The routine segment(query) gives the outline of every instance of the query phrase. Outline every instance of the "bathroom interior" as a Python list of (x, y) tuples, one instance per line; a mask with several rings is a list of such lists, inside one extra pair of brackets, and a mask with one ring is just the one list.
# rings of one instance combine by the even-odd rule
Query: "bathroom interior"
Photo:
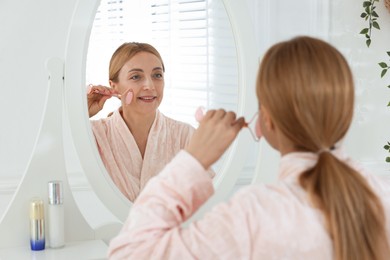
[[(257, 68), (264, 52), (274, 43), (301, 35), (314, 36), (328, 41), (340, 50), (347, 59), (353, 71), (356, 88), (355, 114), (350, 131), (344, 142), (345, 148), (350, 155), (376, 174), (390, 176), (390, 150), (383, 148), (390, 143), (390, 72), (384, 74), (381, 62), (390, 64), (390, 8), (387, 1), (376, 2), (377, 24), (370, 32), (370, 45), (362, 30), (368, 26), (368, 20), (361, 16), (366, 11), (362, 0), (298, 0), (294, 1), (270, 0), (64, 0), (15, 1), (0, 1), (0, 75), (3, 90), (0, 99), (3, 118), (0, 129), (0, 259), (105, 259), (110, 239), (116, 235), (131, 209), (132, 205), (116, 187), (108, 175), (97, 150), (88, 116), (86, 94), (88, 84), (108, 84), (107, 69), (110, 55), (123, 42), (149, 42), (160, 51), (167, 67), (164, 100), (159, 110), (174, 118), (198, 126), (193, 114), (198, 106), (228, 109), (248, 118), (257, 110), (257, 102), (254, 94)], [(279, 154), (264, 141), (254, 142), (249, 131), (242, 131), (227, 152), (214, 166), (216, 177), (213, 182), (217, 193), (188, 221), (193, 221), (216, 203), (227, 199), (243, 186), (277, 181), (272, 173), (278, 168)], [(65, 246), (61, 248), (47, 248), (42, 251), (30, 251), (29, 204), (33, 197), (47, 198), (47, 182), (61, 179), (64, 193)], [(183, 52), (190, 48), (192, 54), (206, 57), (203, 66), (207, 70), (195, 71), (192, 79), (181, 66), (192, 62)], [(181, 35), (179, 26), (201, 27), (207, 33)], [(108, 104), (99, 116), (103, 117), (119, 104), (113, 102)], [(161, 18), (161, 13), (170, 18)]]

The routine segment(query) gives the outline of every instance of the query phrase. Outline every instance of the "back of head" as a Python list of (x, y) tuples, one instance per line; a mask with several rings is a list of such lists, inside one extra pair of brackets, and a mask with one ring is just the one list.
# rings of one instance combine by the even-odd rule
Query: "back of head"
[(147, 43), (131, 42), (127, 42), (118, 47), (116, 51), (112, 55), (109, 66), (109, 80), (112, 80), (113, 82), (117, 82), (119, 73), (124, 64), (137, 54), (141, 52), (147, 52), (152, 54), (156, 56), (161, 62), (163, 70), (165, 71), (164, 63), (159, 53), (156, 48), (151, 45)]
[(322, 148), (329, 148), (342, 138), (346, 133), (352, 121), (354, 101), (353, 79), (348, 64), (340, 53), (330, 45), (320, 40), (307, 37), (301, 37), (274, 45), (267, 53), (263, 59), (258, 78), (258, 96), (260, 103), (268, 109), (276, 123), (283, 133), (296, 144), (297, 149), (316, 152)]
[(291, 40), (279, 43), (271, 47), (264, 56), (259, 70), (257, 82), (257, 94), (259, 101), (268, 111), (276, 126), (293, 144), (296, 150), (318, 153), (318, 160), (314, 168), (302, 173), (300, 177), (300, 182), (304, 189), (308, 191), (315, 206), (322, 210), (327, 220), (327, 227), (333, 240), (335, 259), (384, 259), (390, 254), (385, 229), (385, 220), (382, 204), (361, 175), (329, 152), (345, 136), (352, 121), (354, 104), (354, 87), (352, 74), (348, 65), (342, 54), (329, 44), (321, 40), (309, 37), (299, 37)]

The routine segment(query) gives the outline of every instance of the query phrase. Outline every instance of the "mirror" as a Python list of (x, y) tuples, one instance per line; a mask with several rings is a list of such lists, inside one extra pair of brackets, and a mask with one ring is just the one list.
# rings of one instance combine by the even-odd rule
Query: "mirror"
[[(124, 41), (131, 42), (146, 42), (154, 46), (161, 54), (166, 70), (164, 74), (165, 83), (163, 100), (158, 110), (165, 116), (192, 125), (195, 129), (198, 124), (195, 120), (194, 116), (196, 109), (200, 106), (211, 108), (223, 108), (234, 111), (238, 111), (238, 69), (234, 37), (224, 5), (221, 0), (205, 1), (168, 1), (163, 4), (155, 4), (155, 1), (135, 0), (123, 2), (102, 0), (96, 14), (92, 27), (87, 56), (86, 79), (87, 84), (109, 86), (108, 73), (108, 66), (112, 54)], [(180, 132), (185, 131), (188, 127), (179, 126), (181, 130), (174, 133), (173, 143), (168, 141), (170, 135), (158, 138), (164, 134), (155, 133), (149, 140), (154, 140), (158, 139), (160, 143), (166, 142), (171, 143), (169, 147), (163, 148), (159, 145), (151, 143), (146, 145), (145, 158), (141, 159), (138, 149), (125, 145), (133, 142), (133, 136), (128, 135), (129, 130), (122, 126), (122, 118), (112, 119), (107, 119), (107, 114), (121, 107), (121, 101), (115, 97), (107, 100), (103, 109), (96, 115), (91, 118), (95, 130), (99, 133), (94, 133), (99, 147), (99, 152), (110, 175), (123, 192), (132, 201), (146, 182), (145, 176), (152, 176), (158, 173), (161, 169), (179, 149), (179, 141), (184, 146), (181, 140), (187, 139), (187, 135), (177, 136)], [(220, 159), (213, 167), (217, 177), (226, 156)], [(105, 127), (109, 127), (114, 120), (114, 127), (108, 132), (102, 131), (103, 123)], [(147, 151), (153, 146), (154, 154), (160, 153), (158, 158)], [(149, 158), (154, 158), (154, 163), (149, 164)], [(126, 153), (128, 160), (114, 159), (123, 158)], [(112, 146), (109, 140), (115, 140)], [(125, 182), (122, 178), (130, 179)], [(165, 124), (170, 122), (164, 119)], [(156, 122), (162, 122), (162, 118)], [(138, 24), (143, 26), (134, 26)]]
[[(92, 8), (81, 4), (74, 16), (74, 25), (71, 30), (68, 45), (67, 58), (68, 64), (73, 64), (72, 68), (66, 67), (65, 72), (67, 80), (67, 94), (68, 100), (72, 100), (70, 107), (68, 103), (72, 134), (77, 152), (84, 170), (92, 187), (105, 206), (119, 219), (123, 221), (126, 217), (131, 204), (116, 187), (108, 175), (97, 150), (95, 141), (91, 129), (86, 109), (86, 93), (85, 88), (76, 88), (72, 86), (86, 86), (86, 76), (85, 72), (86, 62), (86, 54), (88, 50), (88, 40), (93, 20), (88, 21), (82, 20), (83, 8)], [(232, 51), (231, 56), (237, 56), (233, 64), (237, 68), (237, 72), (230, 71), (238, 76), (237, 80), (227, 80), (235, 89), (230, 93), (233, 97), (232, 107), (228, 108), (236, 111), (240, 115), (249, 115), (256, 111), (255, 98), (251, 95), (252, 91), (247, 91), (248, 86), (253, 89), (257, 64), (255, 53), (253, 34), (250, 28), (252, 28), (247, 16), (246, 6), (241, 6), (231, 0), (219, 2), (219, 6), (226, 8), (224, 29), (231, 27), (230, 37), (234, 39), (235, 47), (230, 45)], [(250, 135), (246, 133), (239, 136), (221, 162), (214, 182), (217, 189), (216, 198), (222, 198), (230, 192), (236, 181), (243, 164), (248, 148), (255, 145), (250, 139)], [(196, 107), (203, 104), (198, 100), (186, 107), (187, 111), (186, 117), (192, 119)], [(208, 108), (220, 106), (218, 96), (210, 95), (209, 99), (202, 102), (209, 102)], [(174, 88), (170, 89), (166, 83), (165, 98), (169, 96), (175, 98), (178, 94)], [(166, 63), (167, 70), (173, 70), (170, 79), (174, 78), (175, 66), (179, 66), (178, 61), (172, 60), (172, 68)], [(241, 19), (241, 26), (246, 26), (239, 30), (234, 23), (229, 24), (227, 18), (231, 20)], [(173, 115), (179, 105), (175, 108), (171, 109), (167, 106), (166, 110)], [(218, 3), (218, 0), (214, 0), (207, 3)], [(217, 83), (227, 85), (226, 81)], [(113, 44), (115, 49), (120, 44)], [(163, 56), (166, 51), (160, 51)], [(163, 61), (168, 63), (168, 57)], [(107, 66), (108, 62), (101, 62)], [(114, 50), (109, 50), (110, 55)], [(170, 104), (164, 99), (165, 104)], [(174, 59), (180, 60), (180, 56)], [(86, 111), (80, 114), (82, 110)], [(234, 163), (231, 162), (234, 157)]]

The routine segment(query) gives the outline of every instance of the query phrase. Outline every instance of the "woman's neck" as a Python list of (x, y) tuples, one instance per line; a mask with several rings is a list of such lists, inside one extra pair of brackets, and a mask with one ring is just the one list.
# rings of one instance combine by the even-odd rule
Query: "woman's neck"
[(145, 151), (148, 137), (151, 128), (155, 119), (156, 115), (157, 112), (146, 114), (126, 113), (122, 110), (122, 116), (126, 124), (133, 136), (137, 144), (143, 159)]

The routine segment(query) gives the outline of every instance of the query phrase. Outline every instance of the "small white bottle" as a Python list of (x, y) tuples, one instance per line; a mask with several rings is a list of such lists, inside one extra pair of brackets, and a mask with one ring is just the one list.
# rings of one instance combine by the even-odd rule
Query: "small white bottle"
[(65, 244), (64, 216), (63, 193), (62, 181), (50, 181), (48, 184), (49, 195), (48, 216), (48, 239), (49, 247), (54, 248), (59, 248), (64, 246)]

